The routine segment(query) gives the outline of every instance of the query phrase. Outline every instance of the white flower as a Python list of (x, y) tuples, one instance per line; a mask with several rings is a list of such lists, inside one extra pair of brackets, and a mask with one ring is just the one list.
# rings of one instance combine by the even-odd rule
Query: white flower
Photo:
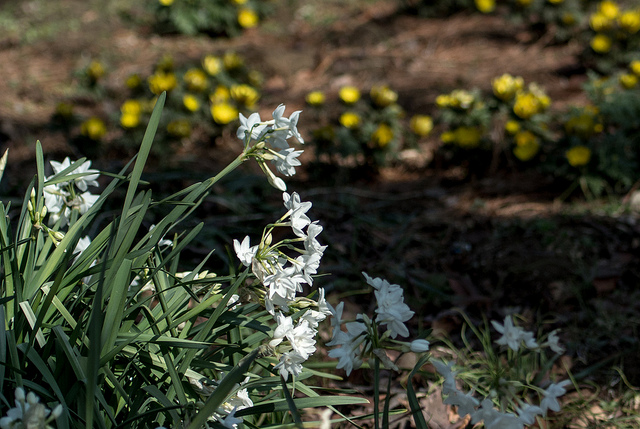
[(247, 119), (241, 112), (239, 115), (239, 119), (241, 124), (237, 131), (237, 138), (244, 140), (247, 134), (249, 135), (251, 139), (259, 140), (264, 132), (267, 125), (261, 121), (259, 113), (255, 112), (257, 113), (252, 113)]
[(302, 111), (296, 111), (291, 114), (289, 118), (283, 117), (285, 109), (285, 104), (280, 104), (274, 111), (272, 114), (275, 122), (274, 129), (284, 129), (288, 131), (287, 138), (294, 137), (299, 143), (304, 144), (304, 140), (301, 136), (297, 129), (297, 123), (299, 119), (299, 115)]
[(466, 393), (456, 390), (448, 395), (448, 397), (442, 402), (449, 405), (454, 405), (458, 407), (457, 413), (460, 417), (464, 417), (467, 415), (473, 416), (476, 410), (475, 407), (479, 406), (480, 402), (472, 396), (472, 392)]
[(74, 250), (73, 255), (76, 255), (76, 259), (81, 255), (84, 250), (86, 250), (90, 244), (91, 243), (91, 239), (87, 236), (85, 236), (78, 241)]
[(533, 333), (525, 331), (521, 328), (514, 325), (511, 316), (506, 316), (504, 320), (504, 326), (495, 321), (491, 321), (492, 325), (498, 332), (502, 334), (502, 337), (496, 341), (497, 344), (506, 345), (514, 351), (518, 350), (521, 342), (524, 341), (527, 348), (537, 348), (538, 346), (533, 337)]
[(243, 423), (243, 419), (241, 418), (237, 418), (236, 419), (235, 414), (237, 410), (235, 407), (226, 417), (220, 419), (220, 423), (226, 428), (233, 429), (237, 429), (239, 424)]
[(336, 369), (344, 368), (348, 376), (354, 369), (359, 368), (362, 363), (362, 359), (360, 356), (360, 346), (365, 339), (363, 335), (367, 329), (364, 323), (356, 321), (357, 322), (350, 322), (346, 324), (347, 332), (334, 330), (334, 335), (332, 341), (328, 342), (327, 345), (340, 345), (341, 347), (329, 350), (328, 354), (330, 357), (339, 359)]
[(296, 351), (291, 351), (286, 353), (281, 356), (280, 361), (274, 368), (279, 370), (281, 376), (286, 380), (288, 380), (288, 375), (291, 374), (295, 376), (299, 375), (302, 371), (302, 367), (301, 363), (307, 360)]
[(278, 325), (274, 331), (274, 335), (272, 339), (269, 344), (272, 348), (276, 346), (294, 329), (293, 324), (292, 318), (284, 316), (280, 311), (277, 316), (277, 321)]
[[(88, 192), (84, 192), (80, 195), (78, 195), (72, 200), (67, 202), (68, 208), (73, 209), (78, 209), (81, 215), (87, 212), (95, 203), (98, 199), (100, 195), (95, 195)], [(66, 210), (65, 215), (69, 218), (70, 212), (68, 215)]]
[[(99, 172), (96, 170), (90, 170), (91, 161), (86, 161), (79, 166), (67, 174), (87, 174), (84, 176), (73, 179), (72, 181), (82, 192), (87, 191), (88, 186), (98, 186), (97, 178), (99, 177)], [(56, 175), (72, 165), (72, 163), (67, 156), (62, 162), (50, 161), (50, 163)], [(69, 183), (67, 182), (60, 182), (60, 187)]]
[(375, 311), (378, 315), (378, 322), (382, 325), (386, 325), (389, 330), (391, 338), (395, 338), (399, 335), (405, 337), (409, 336), (408, 328), (403, 323), (410, 320), (414, 313), (404, 302), (403, 291), (399, 285), (391, 284), (385, 280), (377, 279), (372, 279), (366, 275), (367, 282), (370, 284), (374, 283), (378, 286), (374, 292), (376, 297), (378, 306)]
[(249, 267), (252, 263), (252, 261), (256, 254), (258, 249), (258, 245), (251, 247), (250, 244), (250, 240), (249, 236), (245, 236), (241, 244), (237, 239), (233, 240), (234, 249), (238, 258), (245, 267)]
[(540, 407), (528, 404), (525, 403), (522, 408), (516, 408), (516, 410), (520, 419), (524, 424), (531, 425), (535, 423), (537, 415), (544, 415), (543, 411)]
[(0, 418), (0, 429), (6, 429), (13, 428), (19, 420), (21, 423), (16, 427), (35, 428), (49, 428), (48, 423), (59, 417), (63, 413), (62, 405), (60, 404), (54, 408), (53, 412), (39, 402), (39, 397), (30, 391), (25, 397), (25, 391), (19, 387), (15, 391), (15, 403), (16, 407), (8, 409), (6, 417)]
[(559, 383), (552, 383), (543, 393), (544, 397), (540, 404), (540, 406), (545, 416), (547, 411), (547, 410), (560, 411), (561, 407), (557, 399), (559, 397), (566, 393), (566, 389), (564, 387), (572, 382), (569, 380), (565, 380)]
[(442, 392), (443, 394), (448, 395), (454, 393), (458, 391), (455, 381), (455, 374), (457, 373), (451, 371), (453, 366), (453, 362), (444, 363), (437, 360), (431, 362), (434, 367), (439, 374), (444, 377)]
[(559, 355), (563, 354), (565, 352), (565, 348), (560, 345), (559, 343), (559, 339), (557, 335), (557, 330), (555, 330), (550, 333), (549, 334), (547, 340), (547, 344), (551, 349), (553, 352)]
[[(173, 244), (173, 242), (171, 240), (163, 238), (161, 238), (158, 243), (157, 246), (162, 247), (172, 246)], [(157, 225), (153, 224), (149, 227), (149, 231), (152, 231), (156, 226)]]
[(301, 162), (297, 158), (303, 153), (302, 149), (297, 151), (292, 148), (287, 148), (282, 150), (274, 157), (273, 162), (280, 173), (286, 176), (293, 176), (296, 172), (295, 167), (301, 165)]
[(326, 304), (328, 308), (332, 315), (331, 323), (332, 329), (332, 341), (339, 332), (343, 332), (340, 330), (340, 326), (342, 323), (342, 315), (344, 306), (344, 302), (340, 302), (335, 308), (327, 302)]

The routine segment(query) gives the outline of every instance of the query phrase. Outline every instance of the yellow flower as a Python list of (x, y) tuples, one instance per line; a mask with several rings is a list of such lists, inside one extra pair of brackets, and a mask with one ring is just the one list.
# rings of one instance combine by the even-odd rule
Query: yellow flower
[(88, 77), (94, 82), (98, 81), (105, 73), (105, 71), (103, 66), (100, 62), (93, 60), (88, 66), (86, 72)]
[(591, 48), (596, 52), (601, 54), (609, 52), (611, 48), (612, 42), (611, 38), (604, 34), (599, 33), (595, 35), (592, 39), (590, 43)]
[(242, 104), (246, 107), (250, 109), (254, 107), (260, 96), (257, 90), (250, 86), (245, 84), (235, 85), (230, 88), (230, 94), (233, 99)]
[(506, 73), (501, 76), (493, 79), (492, 86), (494, 95), (498, 98), (504, 101), (510, 101), (515, 95), (519, 91), (523, 89), (524, 85), (524, 81), (522, 77), (514, 77)]
[(353, 112), (345, 112), (340, 116), (339, 120), (340, 124), (349, 129), (354, 129), (359, 127), (360, 123), (360, 116)]
[(184, 81), (187, 86), (188, 90), (196, 92), (202, 92), (206, 90), (208, 86), (208, 82), (206, 74), (202, 69), (192, 68), (185, 72), (184, 77)]
[(619, 9), (618, 5), (614, 2), (609, 0), (605, 0), (598, 4), (598, 12), (600, 13), (609, 19), (612, 20), (616, 19), (619, 13)]
[(357, 87), (351, 86), (343, 86), (339, 91), (339, 98), (345, 103), (349, 105), (356, 103), (360, 98), (360, 92)]
[(462, 126), (458, 128), (454, 131), (455, 138), (455, 142), (461, 147), (466, 148), (473, 148), (478, 146), (480, 142), (482, 136), (482, 132), (479, 128)]
[(170, 122), (167, 126), (167, 132), (172, 135), (179, 138), (185, 138), (190, 136), (191, 132), (191, 125), (189, 121), (185, 119), (179, 119)]
[(224, 102), (211, 105), (211, 114), (215, 122), (222, 125), (225, 125), (233, 121), (238, 118), (238, 110), (232, 105)]
[(183, 97), (183, 104), (187, 110), (191, 112), (195, 112), (199, 109), (200, 105), (199, 101), (194, 95), (190, 94), (185, 94)]
[(572, 13), (566, 12), (562, 14), (561, 19), (561, 20), (564, 25), (570, 26), (575, 24), (576, 22), (576, 18)]
[(208, 55), (203, 58), (202, 62), (203, 68), (209, 75), (214, 76), (220, 72), (222, 68), (222, 60), (218, 57), (212, 55)]
[(514, 113), (519, 117), (523, 119), (528, 119), (539, 112), (540, 107), (538, 99), (534, 93), (528, 92), (521, 92), (516, 95), (515, 102), (513, 108)]
[(538, 143), (538, 138), (532, 132), (528, 130), (523, 130), (525, 131), (520, 131), (515, 134), (514, 139), (517, 146), (527, 146), (533, 143)]
[(591, 150), (584, 146), (575, 146), (564, 153), (570, 165), (574, 167), (577, 167), (585, 165), (589, 163), (591, 155)]
[(245, 64), (242, 59), (237, 53), (233, 52), (226, 52), (223, 57), (222, 62), (226, 70), (232, 70), (240, 68)]
[(619, 27), (625, 31), (630, 34), (634, 34), (640, 31), (640, 9), (635, 11), (627, 11), (621, 14), (618, 19), (618, 23)]
[(164, 6), (171, 6), (169, 5), (173, 4), (174, 0), (159, 0), (159, 3)]
[(373, 142), (379, 146), (377, 147), (383, 148), (387, 146), (393, 139), (393, 132), (390, 126), (386, 124), (380, 124), (372, 134), (371, 137)]
[(138, 126), (140, 122), (140, 114), (128, 113), (123, 112), (120, 118), (120, 123), (123, 128), (134, 128)]
[(140, 102), (138, 100), (128, 99), (122, 105), (120, 109), (123, 115), (124, 114), (138, 115), (140, 114), (142, 110), (142, 106)]
[(635, 87), (638, 83), (638, 78), (636, 75), (632, 74), (624, 74), (619, 77), (619, 81), (621, 85), (622, 86), (627, 89), (631, 89)]
[(237, 20), (240, 26), (244, 28), (251, 28), (256, 27), (259, 21), (259, 18), (255, 11), (249, 8), (243, 8), (238, 11), (238, 15)]
[(84, 121), (81, 125), (81, 133), (85, 136), (91, 139), (96, 141), (101, 139), (105, 135), (107, 131), (105, 123), (101, 119), (97, 117), (92, 117)]
[(222, 85), (218, 85), (215, 91), (209, 95), (209, 97), (210, 101), (214, 104), (228, 101), (230, 98), (230, 92), (228, 88)]
[(515, 120), (510, 120), (505, 123), (505, 131), (510, 134), (513, 135), (517, 133), (520, 129), (521, 127), (519, 122)]
[(242, 5), (247, 3), (247, 0), (233, 0), (233, 4), (234, 3), (237, 5)]
[(538, 152), (540, 147), (538, 142), (534, 140), (531, 140), (522, 145), (517, 145), (513, 150), (514, 156), (522, 161), (528, 161), (532, 159)]
[(440, 108), (445, 108), (450, 106), (452, 101), (450, 96), (446, 94), (442, 94), (437, 96), (435, 101), (437, 106)]
[(139, 88), (142, 84), (142, 80), (140, 76), (138, 74), (134, 73), (134, 74), (129, 75), (125, 81), (125, 85), (130, 89), (134, 89)]
[(549, 3), (554, 4), (559, 4), (563, 2), (565, 0), (548, 0)]
[(427, 115), (414, 115), (411, 119), (410, 124), (410, 128), (412, 132), (421, 137), (426, 137), (432, 131), (433, 127), (433, 121), (431, 117)]
[(443, 132), (440, 136), (441, 141), (444, 143), (451, 143), (455, 142), (455, 137), (456, 139), (455, 133), (451, 131), (445, 131), (447, 132)]
[(475, 5), (478, 10), (482, 13), (488, 13), (492, 12), (495, 8), (496, 4), (495, 5), (495, 0), (475, 0)]
[(604, 14), (597, 12), (590, 16), (589, 22), (590, 26), (594, 31), (599, 32), (606, 31), (612, 27), (613, 21), (605, 16)]
[(153, 75), (149, 76), (148, 80), (149, 88), (153, 94), (159, 95), (164, 91), (169, 92), (177, 86), (177, 80), (175, 74), (171, 73), (167, 73), (163, 71), (156, 71)]
[(371, 88), (370, 93), (371, 98), (375, 104), (381, 107), (385, 107), (397, 102), (398, 94), (385, 85), (376, 85)]
[(629, 65), (629, 67), (632, 73), (637, 76), (640, 77), (640, 60), (633, 60)]
[(466, 109), (470, 108), (473, 104), (475, 100), (475, 96), (468, 91), (464, 90), (455, 90), (450, 93), (449, 98), (449, 105), (450, 107)]
[(308, 93), (305, 99), (308, 104), (312, 106), (320, 106), (324, 104), (325, 100), (325, 96), (323, 92), (319, 91), (311, 91), (313, 92)]

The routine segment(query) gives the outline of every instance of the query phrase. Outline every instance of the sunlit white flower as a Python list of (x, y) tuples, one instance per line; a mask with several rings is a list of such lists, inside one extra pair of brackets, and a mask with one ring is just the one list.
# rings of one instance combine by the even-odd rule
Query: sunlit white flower
[(340, 345), (341, 347), (329, 350), (328, 355), (333, 358), (339, 359), (337, 366), (338, 369), (344, 368), (348, 376), (354, 369), (359, 368), (362, 362), (360, 346), (365, 338), (362, 334), (366, 333), (367, 329), (365, 324), (358, 321), (346, 323), (347, 332), (334, 329), (332, 341), (326, 344), (331, 346)]
[(252, 261), (256, 254), (259, 246), (250, 246), (250, 240), (249, 236), (245, 236), (242, 242), (240, 242), (234, 238), (233, 243), (235, 252), (238, 258), (245, 267), (249, 267), (252, 263)]
[(259, 140), (265, 130), (267, 125), (261, 121), (259, 113), (252, 113), (247, 119), (241, 112), (239, 115), (239, 119), (241, 124), (237, 131), (237, 138), (244, 140), (247, 134), (252, 138), (250, 139)]
[(376, 297), (378, 306), (375, 311), (378, 315), (377, 321), (382, 325), (386, 325), (389, 330), (391, 338), (395, 338), (399, 335), (405, 337), (409, 336), (409, 332), (404, 322), (410, 320), (414, 313), (404, 302), (403, 291), (399, 285), (391, 284), (387, 281), (378, 278), (372, 279), (365, 273), (368, 284), (375, 285), (374, 293)]
[[(96, 170), (90, 170), (91, 161), (86, 161), (67, 174), (87, 174), (84, 176), (73, 179), (72, 181), (82, 192), (87, 191), (88, 186), (98, 186), (97, 178), (99, 177), (99, 172)], [(73, 164), (67, 156), (62, 162), (50, 161), (50, 163), (54, 171), (54, 174), (58, 174)], [(64, 186), (70, 182), (61, 182), (59, 186)]]
[(76, 196), (73, 200), (67, 202), (67, 206), (71, 209), (77, 209), (81, 215), (87, 212), (95, 203), (98, 199), (100, 195), (94, 195), (87, 191), (81, 194)]
[(565, 380), (559, 383), (552, 383), (543, 393), (544, 398), (541, 400), (540, 406), (545, 416), (548, 410), (556, 411), (560, 411), (561, 407), (557, 399), (559, 397), (565, 394), (567, 389), (563, 388), (572, 382), (569, 380)]
[(286, 129), (288, 132), (287, 138), (290, 137), (294, 137), (299, 143), (303, 144), (304, 140), (301, 136), (297, 129), (297, 124), (301, 111), (296, 111), (291, 114), (289, 118), (283, 116), (285, 109), (285, 104), (280, 104), (274, 111), (272, 114), (275, 122), (274, 128), (279, 129)]
[(228, 415), (223, 418), (222, 417), (219, 421), (225, 428), (232, 429), (237, 429), (239, 424), (243, 423), (243, 419), (241, 418), (237, 418), (236, 419), (235, 414), (237, 410), (235, 407)]
[(286, 380), (288, 380), (289, 373), (295, 377), (302, 372), (302, 364), (306, 359), (301, 355), (297, 352), (292, 350), (292, 351), (282, 354), (280, 362), (273, 368), (279, 370), (280, 375)]
[(294, 167), (300, 166), (301, 162), (297, 158), (303, 153), (302, 149), (297, 151), (292, 148), (287, 148), (280, 151), (277, 156), (274, 157), (273, 161), (275, 165), (277, 170), (282, 174), (286, 176), (294, 176), (296, 171)]

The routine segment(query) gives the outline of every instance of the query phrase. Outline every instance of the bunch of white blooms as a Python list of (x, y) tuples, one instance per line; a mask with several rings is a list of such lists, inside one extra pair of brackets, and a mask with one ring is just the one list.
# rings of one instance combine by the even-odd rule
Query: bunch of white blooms
[[(316, 274), (326, 246), (321, 245), (317, 239), (322, 230), (317, 221), (312, 221), (306, 214), (312, 206), (311, 202), (301, 202), (299, 195), (295, 193), (289, 194), (285, 192), (283, 196), (284, 205), (287, 211), (278, 221), (266, 229), (259, 244), (251, 246), (249, 236), (245, 237), (242, 241), (234, 240), (234, 249), (238, 258), (245, 267), (249, 267), (261, 286), (259, 293), (267, 310), (274, 316), (277, 324), (270, 346), (274, 347), (280, 356), (280, 361), (275, 367), (286, 380), (290, 374), (297, 376), (302, 370), (302, 365), (315, 351), (315, 340), (318, 324), (330, 314), (324, 295), (324, 290), (320, 288), (318, 301), (296, 298), (297, 292), (302, 292), (304, 284), (313, 285), (312, 275)], [(272, 245), (272, 230), (276, 227), (290, 227), (296, 238), (287, 239)], [(293, 307), (305, 310), (295, 323), (288, 314), (292, 312)], [(288, 249), (287, 254), (282, 249)], [(288, 254), (294, 252), (297, 256)]]
[(286, 185), (283, 180), (276, 176), (264, 162), (269, 160), (273, 162), (278, 172), (286, 176), (294, 176), (296, 167), (302, 165), (297, 158), (302, 154), (302, 150), (297, 151), (289, 147), (287, 140), (293, 138), (303, 145), (304, 141), (297, 128), (300, 111), (294, 111), (289, 118), (284, 117), (285, 106), (281, 104), (273, 111), (271, 120), (262, 121), (258, 112), (251, 114), (248, 118), (240, 113), (239, 118), (241, 124), (237, 131), (237, 137), (244, 141), (244, 153), (249, 156), (255, 157), (271, 185), (282, 191), (286, 191)]
[(15, 403), (16, 407), (12, 408), (7, 411), (7, 416), (0, 418), (0, 429), (19, 429), (38, 428), (49, 429), (53, 427), (48, 424), (60, 416), (63, 410), (62, 405), (58, 404), (52, 412), (39, 402), (39, 397), (32, 392), (25, 395), (25, 390), (18, 386), (15, 391)]
[[(410, 320), (414, 313), (404, 302), (403, 291), (399, 285), (391, 284), (386, 280), (379, 278), (372, 278), (363, 272), (366, 282), (373, 287), (377, 302), (376, 314), (372, 319), (363, 314), (357, 314), (355, 321), (345, 322), (346, 332), (341, 329), (344, 302), (339, 303), (335, 308), (328, 306), (333, 316), (332, 323), (333, 329), (331, 341), (326, 344), (330, 346), (340, 346), (329, 351), (328, 356), (339, 359), (337, 368), (344, 368), (348, 376), (355, 369), (359, 368), (368, 357), (375, 356), (388, 369), (398, 370), (397, 366), (389, 358), (384, 349), (397, 349), (402, 351), (425, 352), (430, 348), (427, 340), (416, 340), (409, 343), (391, 340), (387, 341), (389, 338), (394, 339), (399, 335), (403, 337), (409, 337), (409, 331), (404, 323)], [(386, 325), (386, 330), (380, 335), (379, 330)], [(393, 346), (398, 343), (400, 347)]]
[[(435, 360), (431, 362), (439, 374), (444, 378), (442, 390), (442, 394), (446, 397), (443, 402), (457, 407), (457, 411), (460, 417), (470, 416), (473, 425), (483, 420), (486, 429), (521, 429), (526, 425), (534, 425), (537, 416), (546, 416), (548, 410), (557, 411), (561, 408), (557, 398), (566, 393), (565, 387), (569, 384), (570, 380), (550, 384), (546, 389), (535, 387), (528, 387), (519, 381), (513, 382), (500, 378), (500, 386), (508, 388), (502, 390), (514, 401), (520, 404), (514, 408), (515, 413), (495, 409), (493, 402), (490, 398), (486, 398), (481, 401), (473, 397), (473, 391), (465, 393), (457, 388), (455, 377), (457, 373), (452, 371), (453, 362), (445, 363)], [(536, 353), (541, 353), (544, 346), (548, 347), (558, 355), (565, 351), (558, 343), (558, 338), (555, 330), (547, 336), (547, 341), (540, 346), (535, 340), (534, 334), (514, 325), (511, 316), (507, 316), (502, 324), (495, 321), (490, 322), (502, 336), (495, 342), (516, 352), (515, 358), (524, 352), (519, 348), (523, 342), (526, 349), (532, 350)], [(527, 403), (516, 397), (514, 389), (519, 386), (539, 391), (543, 397), (539, 406)], [(498, 397), (498, 393), (492, 389), (492, 397)]]
[[(90, 169), (91, 161), (85, 161), (79, 166), (67, 174), (76, 176), (69, 180), (48, 185), (44, 187), (44, 191), (45, 205), (49, 214), (49, 224), (52, 225), (60, 220), (61, 226), (68, 226), (73, 210), (77, 210), (81, 216), (97, 201), (99, 195), (91, 194), (88, 190), (88, 186), (98, 186), (97, 178), (99, 177), (99, 171)], [(73, 164), (67, 156), (62, 162), (51, 161), (50, 163), (54, 171), (54, 175), (45, 179), (45, 181), (49, 181), (55, 176), (71, 166)]]

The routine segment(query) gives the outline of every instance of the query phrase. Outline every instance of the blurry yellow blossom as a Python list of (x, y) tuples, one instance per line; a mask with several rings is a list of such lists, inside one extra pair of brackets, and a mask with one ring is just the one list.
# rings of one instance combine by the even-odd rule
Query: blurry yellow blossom
[(105, 123), (101, 119), (97, 117), (92, 117), (84, 121), (81, 125), (81, 134), (93, 140), (97, 141), (101, 139), (106, 134), (107, 130)]
[(371, 88), (370, 93), (371, 98), (375, 104), (381, 107), (385, 107), (395, 103), (397, 101), (398, 95), (395, 91), (391, 90), (387, 85), (376, 85)]
[(510, 120), (505, 123), (505, 131), (510, 134), (513, 135), (517, 133), (520, 129), (521, 127), (519, 122), (515, 120)]
[(534, 115), (542, 112), (547, 104), (547, 99), (544, 98), (530, 91), (519, 92), (516, 96), (513, 108), (514, 113), (519, 117), (523, 119), (529, 119)]
[(203, 58), (202, 63), (203, 69), (209, 74), (213, 76), (217, 75), (221, 71), (222, 67), (222, 60), (218, 57), (212, 55), (208, 55)]
[(353, 112), (345, 112), (340, 116), (339, 120), (340, 124), (349, 129), (354, 129), (359, 127), (360, 123), (360, 116)]
[(159, 0), (159, 3), (164, 6), (171, 6), (169, 5), (173, 4), (174, 0)]
[(565, 0), (548, 0), (549, 3), (554, 4), (559, 4), (563, 2)]
[(259, 21), (259, 18), (256, 12), (249, 8), (243, 8), (238, 11), (237, 19), (240, 26), (244, 28), (251, 28), (256, 27)]
[(450, 107), (466, 109), (470, 108), (473, 104), (475, 100), (474, 95), (468, 91), (458, 89), (453, 91), (449, 95), (449, 105)]
[(188, 90), (196, 92), (202, 92), (206, 90), (208, 86), (208, 82), (206, 74), (202, 69), (197, 68), (193, 68), (186, 71), (183, 78)]
[(636, 10), (634, 11), (627, 11), (621, 14), (618, 18), (618, 23), (619, 27), (625, 31), (630, 34), (634, 34), (640, 31), (640, 10)]
[(258, 91), (254, 88), (245, 84), (241, 84), (232, 86), (229, 91), (232, 98), (249, 109), (253, 108), (260, 97)]
[(218, 85), (213, 93), (211, 93), (209, 97), (210, 101), (214, 104), (228, 101), (230, 98), (230, 92), (228, 88), (222, 85)]
[(135, 73), (128, 76), (125, 81), (125, 85), (130, 89), (134, 89), (139, 88), (142, 84), (142, 80), (140, 76), (136, 73)]
[(595, 13), (590, 16), (589, 22), (590, 26), (594, 31), (599, 32), (605, 31), (611, 28), (614, 21), (608, 18), (602, 13)]
[(308, 104), (312, 106), (320, 106), (324, 104), (325, 100), (325, 96), (323, 92), (319, 91), (312, 91), (306, 95), (305, 99)]
[(620, 85), (627, 89), (631, 89), (638, 85), (638, 78), (636, 75), (632, 74), (622, 74), (619, 78)]
[(199, 101), (194, 95), (190, 94), (185, 94), (183, 97), (183, 104), (187, 110), (191, 112), (195, 112), (199, 109), (200, 105)]
[(517, 145), (513, 150), (514, 156), (522, 161), (529, 161), (538, 153), (540, 146), (537, 140), (528, 140), (522, 145)]
[(378, 126), (371, 136), (372, 140), (378, 147), (383, 148), (387, 146), (393, 139), (393, 132), (390, 126), (383, 123)]
[(140, 123), (140, 114), (122, 113), (120, 119), (120, 123), (123, 128), (133, 128), (137, 127)]
[(594, 36), (591, 41), (590, 45), (593, 50), (598, 53), (606, 53), (610, 51), (612, 44), (611, 38), (604, 34), (599, 33)]
[(410, 128), (412, 132), (421, 137), (426, 137), (432, 131), (433, 127), (433, 121), (431, 117), (427, 115), (414, 115), (410, 121)]
[(629, 67), (632, 73), (635, 75), (640, 77), (640, 60), (633, 60), (629, 65)]
[(171, 73), (167, 73), (163, 71), (156, 71), (153, 75), (149, 76), (148, 79), (149, 88), (153, 94), (159, 95), (164, 91), (169, 92), (177, 86), (177, 80), (175, 74)]
[(238, 110), (232, 105), (224, 102), (211, 105), (211, 114), (215, 122), (222, 125), (225, 125), (233, 121), (238, 118)]
[(142, 108), (140, 101), (132, 99), (127, 99), (122, 105), (120, 109), (122, 114), (140, 115)]
[(524, 85), (524, 81), (522, 77), (514, 77), (506, 73), (501, 76), (493, 79), (492, 84), (493, 92), (496, 97), (504, 101), (510, 101), (515, 95), (519, 91), (523, 89)]
[(564, 25), (570, 26), (575, 24), (576, 23), (576, 19), (575, 15), (569, 12), (564, 12), (561, 17), (561, 20)]
[(106, 73), (103, 66), (100, 62), (93, 60), (95, 61), (91, 61), (86, 70), (87, 75), (91, 81), (96, 82)]
[(607, 19), (613, 20), (617, 18), (619, 13), (619, 6), (615, 2), (608, 0), (604, 0), (598, 4), (598, 12), (605, 16)]
[(172, 135), (179, 138), (185, 138), (190, 136), (191, 132), (191, 125), (189, 121), (185, 119), (177, 119), (179, 120), (174, 120), (170, 122), (167, 126), (167, 132)]
[(437, 96), (435, 101), (437, 106), (441, 108), (449, 107), (451, 103), (451, 97), (447, 94), (442, 94)]
[(233, 4), (234, 3), (237, 5), (243, 5), (247, 3), (247, 0), (233, 0)]
[(576, 167), (582, 166), (588, 164), (590, 160), (591, 156), (591, 150), (584, 146), (575, 146), (564, 153), (570, 165)]
[(488, 13), (492, 12), (495, 8), (496, 4), (495, 5), (495, 0), (475, 0), (475, 5), (478, 11), (482, 13)]
[(360, 98), (360, 92), (357, 87), (351, 86), (343, 86), (339, 91), (339, 98), (345, 103), (349, 105), (356, 103)]
[(242, 59), (237, 53), (233, 52), (228, 52), (224, 54), (222, 61), (224, 66), (228, 70), (232, 70), (240, 68), (244, 65), (244, 61)]
[(446, 131), (442, 133), (441, 132), (440, 139), (444, 144), (453, 143), (455, 140), (455, 133), (452, 131)]
[(538, 137), (529, 130), (523, 130), (525, 131), (520, 131), (515, 134), (514, 139), (517, 146), (528, 146), (534, 143), (538, 144)]
[(458, 128), (454, 131), (454, 139), (457, 144), (461, 147), (466, 148), (474, 148), (478, 146), (480, 142), (482, 136), (482, 132), (479, 128), (462, 126)]

